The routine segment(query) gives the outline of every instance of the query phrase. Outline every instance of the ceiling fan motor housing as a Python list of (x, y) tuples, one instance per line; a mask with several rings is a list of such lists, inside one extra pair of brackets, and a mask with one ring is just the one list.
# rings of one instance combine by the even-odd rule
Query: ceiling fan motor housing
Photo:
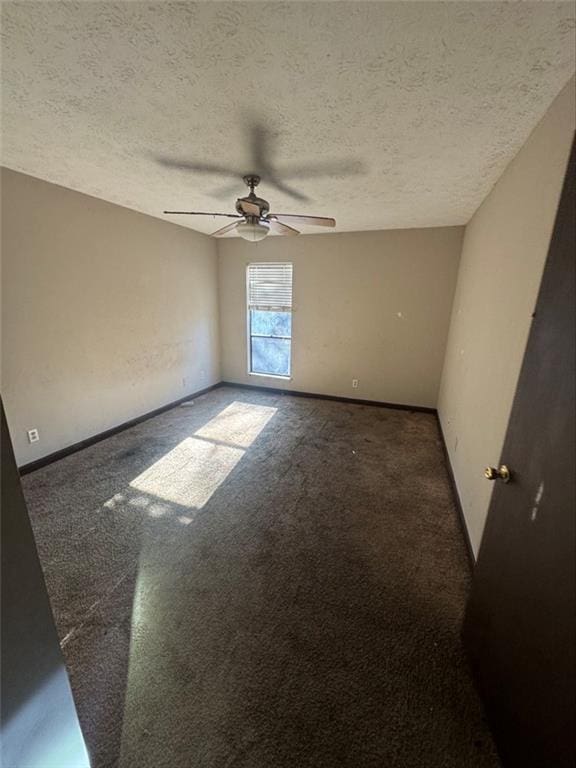
[(258, 207), (260, 211), (260, 216), (264, 216), (268, 214), (270, 207), (268, 201), (255, 195), (252, 191), (247, 197), (237, 199), (235, 207), (237, 212), (241, 215), (246, 215), (248, 212), (244, 209), (243, 204), (244, 202), (249, 203)]

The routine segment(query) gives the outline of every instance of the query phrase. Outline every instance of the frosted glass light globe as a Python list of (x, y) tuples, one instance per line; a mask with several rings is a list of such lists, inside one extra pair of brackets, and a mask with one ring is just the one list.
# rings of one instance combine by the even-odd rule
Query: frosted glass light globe
[(237, 225), (236, 230), (239, 236), (248, 241), (253, 242), (258, 242), (267, 236), (269, 232), (270, 226), (268, 222), (263, 221), (253, 218)]

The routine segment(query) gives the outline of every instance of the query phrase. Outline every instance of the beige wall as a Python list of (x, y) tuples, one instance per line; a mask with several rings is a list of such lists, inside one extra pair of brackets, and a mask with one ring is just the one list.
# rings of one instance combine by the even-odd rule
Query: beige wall
[[(222, 241), (219, 246), (220, 321), (223, 380), (422, 406), (436, 406), (438, 390), (463, 232), (461, 227), (315, 235), (296, 237), (271, 237), (256, 245), (236, 238)], [(246, 266), (249, 261), (276, 261), (293, 262), (293, 344), (291, 381), (248, 375), (247, 370), (246, 292)], [(352, 378), (360, 380), (358, 389), (352, 389)]]
[(483, 478), (484, 467), (499, 460), (549, 243), (574, 129), (574, 83), (573, 79), (556, 100), (466, 228), (439, 400), (439, 413), (473, 549), (478, 551), (492, 489), (491, 483)]
[[(12, 171), (2, 170), (2, 248), (3, 320), (2, 391), (18, 463), (21, 465), (156, 408), (220, 380), (219, 362), (216, 242), (203, 235)], [(36, 426), (40, 432), (41, 441), (29, 446), (25, 431)]]

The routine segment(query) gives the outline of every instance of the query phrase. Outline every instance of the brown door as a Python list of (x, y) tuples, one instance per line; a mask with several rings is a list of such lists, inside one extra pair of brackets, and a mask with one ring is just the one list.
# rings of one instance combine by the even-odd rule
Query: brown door
[(90, 762), (81, 730), (38, 556), (2, 403), (0, 398), (1, 559), (1, 574), (0, 658), (2, 670), (0, 697), (0, 718), (2, 734), (0, 749), (0, 766), (12, 768), (90, 768)]
[(513, 768), (562, 768), (576, 765), (575, 636), (576, 547), (575, 532), (576, 425), (575, 400), (575, 151), (573, 147), (500, 463), (511, 469), (511, 482), (496, 478), (464, 626), (464, 638), (505, 766)]

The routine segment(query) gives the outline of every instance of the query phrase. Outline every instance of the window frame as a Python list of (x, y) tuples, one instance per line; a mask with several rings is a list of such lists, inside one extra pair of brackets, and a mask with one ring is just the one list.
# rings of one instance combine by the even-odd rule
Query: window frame
[[(291, 316), (291, 333), (290, 337), (283, 337), (265, 336), (262, 334), (253, 334), (257, 337), (266, 338), (278, 338), (290, 340), (289, 356), (289, 375), (257, 372), (251, 370), (252, 362), (252, 344), (251, 321), (249, 297), (250, 273), (250, 267), (269, 262), (249, 262), (246, 264), (245, 277), (246, 282), (245, 289), (246, 325), (247, 375), (251, 376), (278, 379), (288, 381), (292, 379), (292, 371), (293, 373), (292, 360), (293, 322), (294, 310), (293, 306), (289, 309)], [(294, 267), (292, 262), (283, 262), (278, 262), (278, 264), (289, 264), (292, 268), (292, 288)], [(271, 309), (262, 311), (280, 311)], [(283, 308), (283, 312), (288, 311)]]

